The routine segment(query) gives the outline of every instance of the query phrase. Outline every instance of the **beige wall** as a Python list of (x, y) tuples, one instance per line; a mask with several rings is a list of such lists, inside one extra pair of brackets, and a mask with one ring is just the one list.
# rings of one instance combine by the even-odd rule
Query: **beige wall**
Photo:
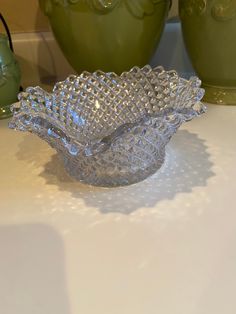
[(170, 13), (170, 17), (177, 16), (178, 14), (178, 0), (173, 0), (172, 3), (172, 7)]
[[(25, 32), (44, 31), (49, 29), (47, 19), (41, 12), (38, 6), (38, 0), (0, 0), (0, 10), (9, 25), (11, 32)], [(177, 8), (178, 0), (173, 0), (173, 5), (171, 10), (170, 15), (171, 16), (177, 15)], [(2, 25), (0, 29), (2, 32)]]
[[(48, 25), (47, 19), (41, 12), (38, 6), (38, 0), (0, 0), (0, 10), (2, 14), (5, 18), (10, 28), (10, 32), (24, 32), (41, 31), (48, 30), (49, 26)], [(2, 25), (1, 28), (2, 31)]]

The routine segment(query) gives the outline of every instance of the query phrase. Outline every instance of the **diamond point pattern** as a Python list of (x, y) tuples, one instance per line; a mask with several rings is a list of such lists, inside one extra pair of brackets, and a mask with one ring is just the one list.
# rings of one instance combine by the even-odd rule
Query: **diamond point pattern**
[(13, 117), (9, 125), (10, 128), (35, 133), (56, 149), (63, 160), (65, 167), (69, 174), (78, 180), (88, 184), (111, 187), (135, 183), (144, 179), (158, 170), (163, 163), (165, 156), (165, 147), (172, 136), (183, 122), (188, 121), (204, 112), (205, 108), (201, 102), (204, 92), (200, 87), (201, 82), (195, 76), (188, 81), (180, 78), (175, 71), (166, 71), (161, 67), (152, 68), (148, 65), (142, 68), (135, 67), (128, 72), (124, 72), (119, 76), (114, 73), (105, 73), (99, 70), (93, 73), (83, 72), (80, 76), (70, 75), (65, 81), (56, 83), (51, 94), (38, 87), (28, 87), (26, 91), (19, 94), (19, 103), (12, 105)]

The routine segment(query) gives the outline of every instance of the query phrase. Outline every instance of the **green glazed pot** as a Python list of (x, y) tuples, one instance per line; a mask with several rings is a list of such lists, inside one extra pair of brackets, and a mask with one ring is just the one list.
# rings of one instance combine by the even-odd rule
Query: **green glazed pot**
[(54, 35), (62, 50), (65, 56), (74, 69), (79, 73), (84, 70), (93, 71), (100, 69), (104, 71), (113, 71), (119, 74), (123, 71), (128, 70), (134, 65), (141, 66), (146, 65), (154, 52), (160, 39), (170, 4), (170, 0), (39, 0), (40, 5), (45, 14), (49, 17), (50, 22)]
[(204, 100), (211, 103), (222, 104), (236, 105), (236, 28), (236, 0), (179, 0), (179, 4), (180, 16), (182, 24), (182, 29), (186, 47), (193, 65), (198, 75), (201, 79), (206, 92)]
[(8, 39), (6, 35), (0, 34), (0, 119), (6, 118), (11, 116), (10, 105), (17, 100), (17, 95), (19, 91), (20, 83), (20, 69), (8, 44)]

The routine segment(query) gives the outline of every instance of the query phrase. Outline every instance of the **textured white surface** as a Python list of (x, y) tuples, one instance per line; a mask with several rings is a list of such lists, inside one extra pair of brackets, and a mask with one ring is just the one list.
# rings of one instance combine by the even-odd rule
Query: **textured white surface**
[(0, 313), (9, 314), (155, 314), (223, 314), (236, 314), (236, 208), (235, 204), (236, 182), (236, 139), (236, 107), (209, 106), (208, 114), (185, 125), (175, 136), (169, 145), (166, 163), (160, 172), (143, 182), (133, 186), (116, 189), (104, 189), (88, 187), (72, 181), (65, 173), (53, 150), (35, 136), (6, 129), (8, 121), (0, 121), (0, 261)]

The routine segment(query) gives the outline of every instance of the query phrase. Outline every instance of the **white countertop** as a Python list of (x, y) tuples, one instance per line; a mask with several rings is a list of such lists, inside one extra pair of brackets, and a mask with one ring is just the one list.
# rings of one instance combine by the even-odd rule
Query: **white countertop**
[(53, 150), (35, 136), (6, 129), (8, 120), (0, 122), (0, 314), (7, 314), (236, 314), (236, 150), (236, 107), (209, 106), (208, 113), (202, 117), (184, 125), (174, 137), (169, 145), (166, 163), (157, 174), (143, 182), (129, 187), (113, 189), (92, 188), (72, 181), (65, 173)]

